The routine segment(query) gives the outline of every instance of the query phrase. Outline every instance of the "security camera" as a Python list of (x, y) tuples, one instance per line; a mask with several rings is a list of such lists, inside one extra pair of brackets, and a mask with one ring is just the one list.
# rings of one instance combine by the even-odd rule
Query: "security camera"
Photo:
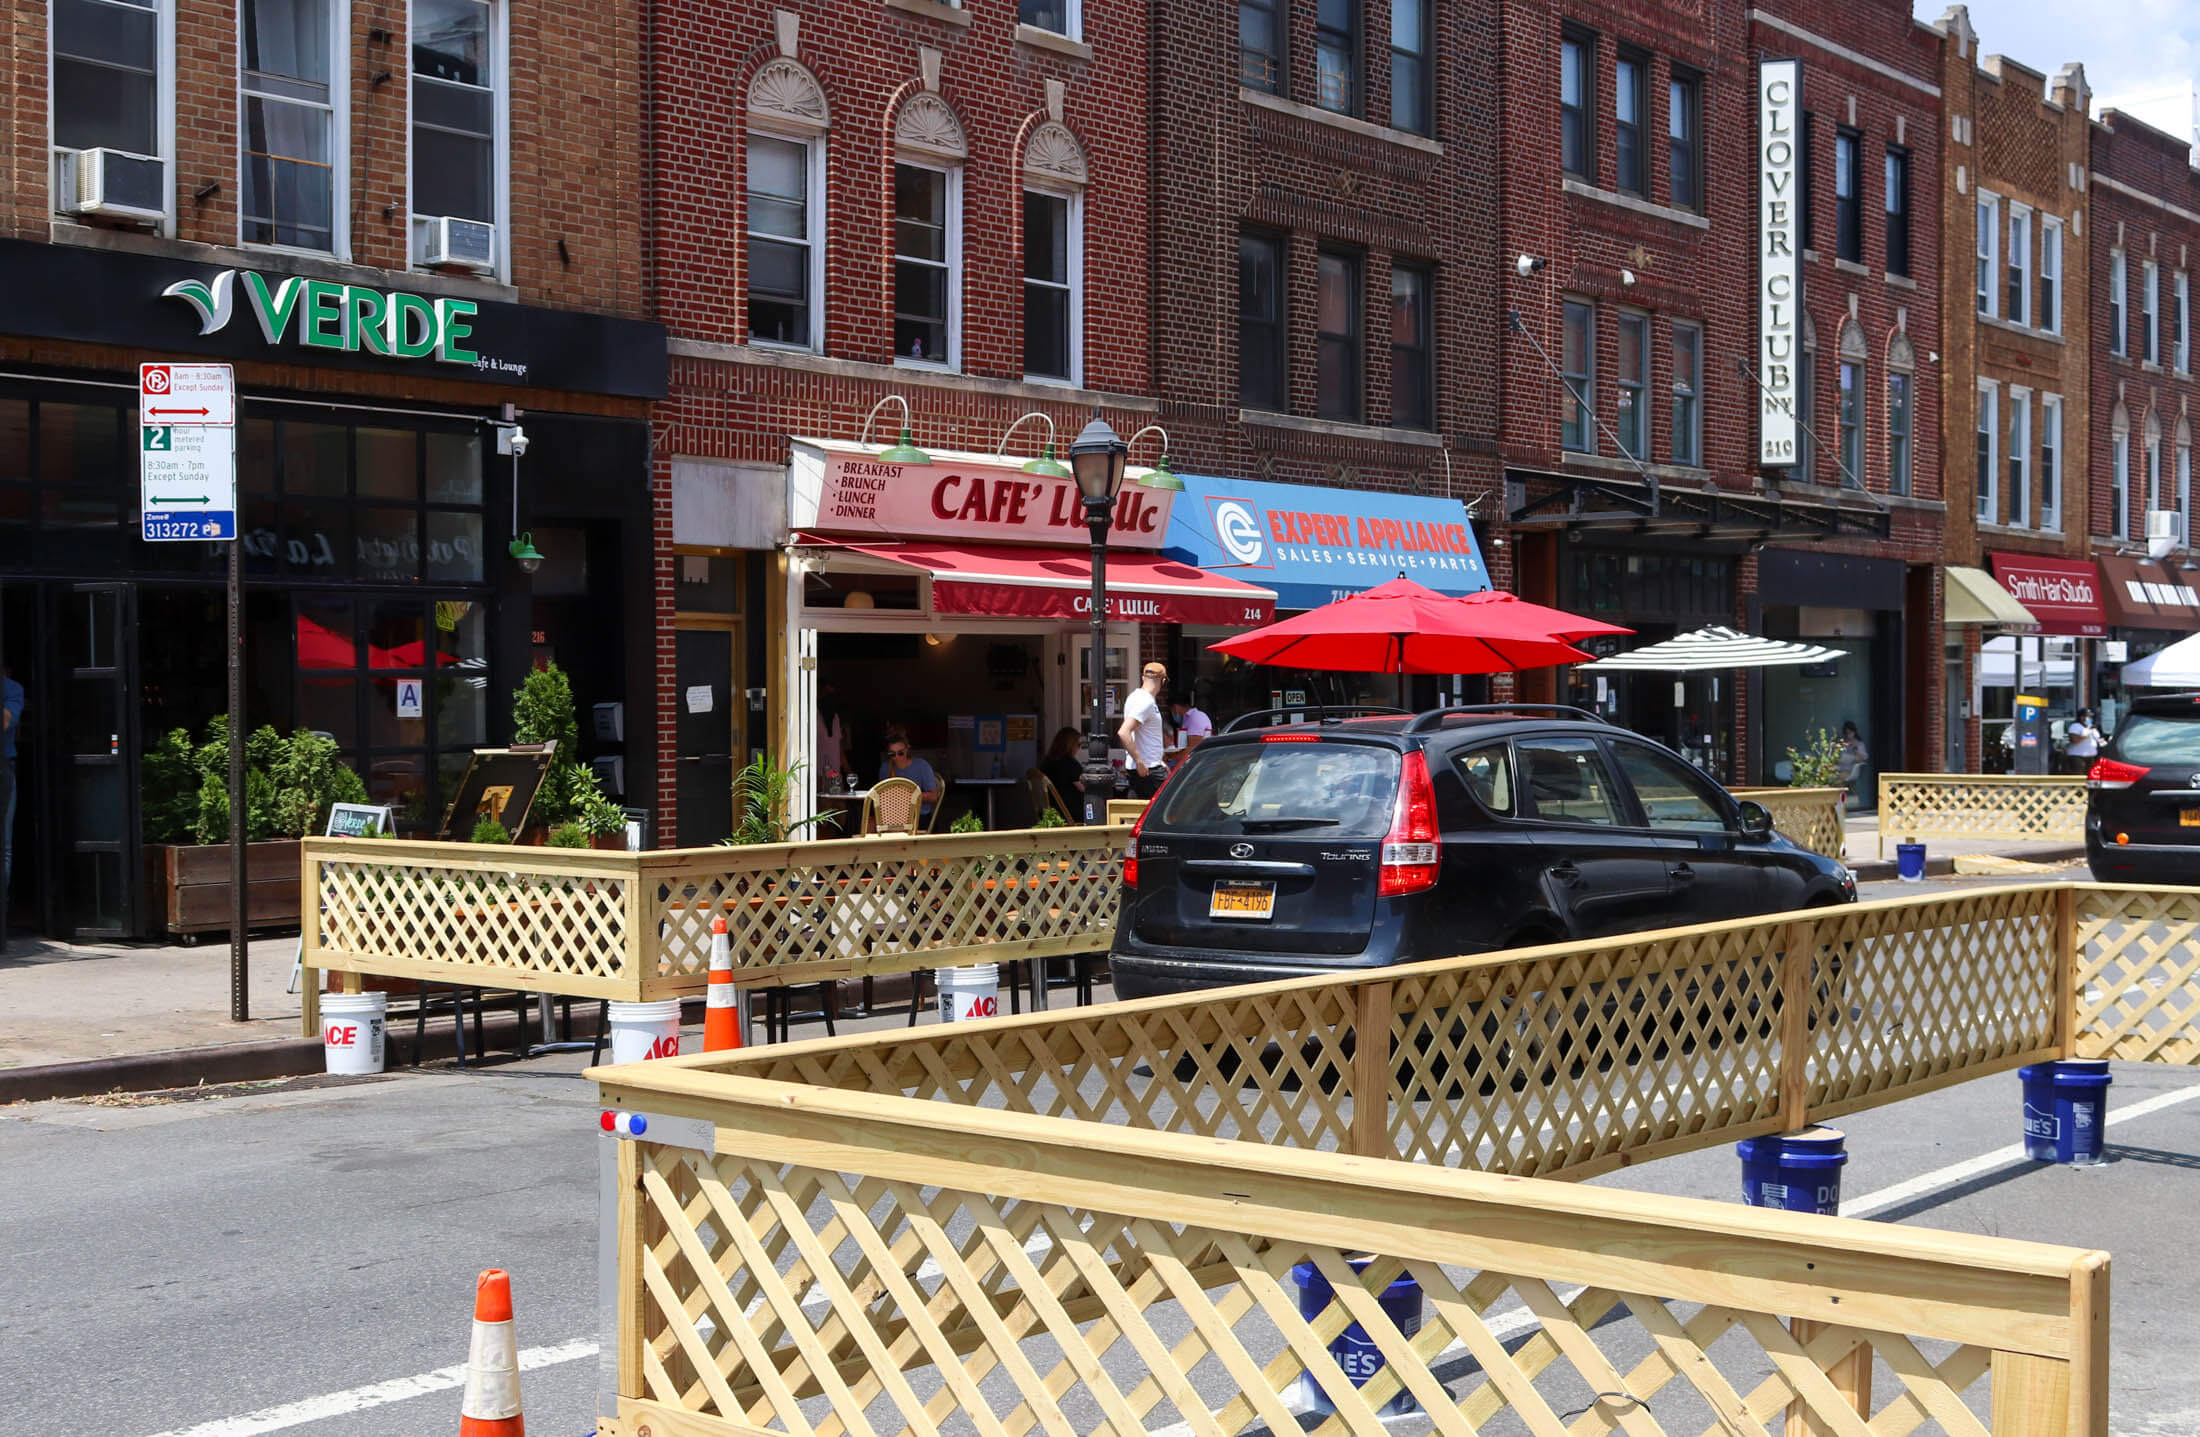
[(516, 458), (524, 456), (531, 442), (523, 428), (515, 425), (498, 429), (498, 451), (500, 455), (509, 455)]
[(1547, 262), (1545, 259), (1522, 252), (1515, 261), (1516, 273), (1523, 278), (1527, 278), (1544, 268)]

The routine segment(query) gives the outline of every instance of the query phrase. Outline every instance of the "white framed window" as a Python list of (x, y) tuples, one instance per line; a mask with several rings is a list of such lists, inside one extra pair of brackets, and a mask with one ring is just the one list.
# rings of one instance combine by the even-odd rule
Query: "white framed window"
[(2162, 509), (2162, 437), (2158, 418), (2150, 413), (2147, 421), (2144, 436), (2145, 494), (2145, 512), (2152, 513)]
[(347, 186), (345, 151), (346, 87), (334, 81), (347, 71), (348, 37), (336, 28), (345, 9), (330, 0), (240, 0), (240, 242), (321, 252), (348, 259)]
[(2031, 392), (2024, 387), (2011, 386), (2009, 392), (2007, 467), (2009, 503), (2009, 523), (2018, 527), (2029, 527), (2031, 523)]
[(2159, 340), (2159, 269), (2155, 260), (2142, 261), (2141, 308), (2141, 346), (2140, 357), (2143, 363), (2156, 364), (2160, 361)]
[(1992, 317), (1998, 314), (1998, 265), (1997, 258), (2000, 223), (2000, 199), (1989, 191), (1979, 190), (1977, 197), (1976, 230), (1977, 272), (1976, 279), (1977, 308), (1980, 314)]
[(2176, 435), (2175, 462), (2175, 503), (2178, 516), (2178, 544), (2188, 549), (2191, 543), (2192, 465), (2189, 422), (2181, 420)]
[(2030, 324), (2031, 244), (2034, 214), (2029, 207), (2011, 202), (2005, 264), (2006, 276), (2006, 318), (2019, 325)]
[[(49, 116), (55, 174), (81, 150), (105, 148), (160, 161), (172, 170), (175, 132), (174, 75), (175, 36), (173, 6), (160, 0), (52, 0), (49, 16)], [(163, 233), (174, 233), (174, 180), (162, 179)]]
[(748, 133), (745, 171), (747, 323), (749, 342), (817, 351), (822, 345), (824, 279), (824, 142), (821, 136), (800, 137), (755, 131)]
[(2039, 526), (2043, 531), (2060, 532), (2062, 525), (2061, 503), (2062, 431), (2062, 401), (2060, 395), (2046, 394), (2041, 397), (2039, 468)]
[[(417, 222), (445, 217), (494, 226), (495, 272), (504, 274), (508, 243), (505, 199), (508, 183), (506, 51), (503, 7), (489, 0), (415, 0), (410, 8), (411, 98), (411, 212)], [(416, 246), (427, 236), (427, 226), (416, 223)]]
[(2124, 356), (2128, 354), (2127, 337), (2127, 276), (2124, 252), (2117, 248), (2109, 253), (2109, 350), (2112, 355)]
[(2174, 274), (2172, 292), (2172, 355), (2174, 369), (2181, 374), (2190, 373), (2190, 297), (2187, 272), (2180, 270)]
[(1081, 38), (1081, 0), (1019, 0), (1019, 19), (1021, 23), (1076, 39)]
[(1597, 446), (1590, 415), (1595, 376), (1595, 310), (1588, 301), (1568, 299), (1562, 303), (1562, 333), (1561, 366), (1563, 385), (1561, 405), (1560, 443), (1563, 450), (1594, 454)]
[(2040, 249), (2038, 269), (2038, 311), (2036, 317), (2037, 327), (2050, 334), (2061, 334), (2061, 297), (2062, 281), (2063, 225), (2060, 219), (2043, 215), (2040, 226)]
[(894, 362), (953, 370), (960, 365), (960, 344), (962, 244), (961, 219), (961, 168), (930, 165), (904, 159), (896, 162), (894, 185)]
[(1023, 366), (1026, 379), (1077, 384), (1082, 383), (1083, 257), (1083, 199), (1081, 193), (1026, 189), (1022, 195), (1023, 283)]
[(1994, 380), (1978, 380), (1975, 483), (1976, 493), (1975, 516), (1979, 523), (1999, 523), (1998, 468), (1999, 451), (1997, 414), (1998, 386)]
[(2110, 490), (2110, 538), (2125, 539), (2130, 538), (2129, 507), (2130, 483), (2130, 437), (2127, 422), (2119, 411), (2112, 430)]

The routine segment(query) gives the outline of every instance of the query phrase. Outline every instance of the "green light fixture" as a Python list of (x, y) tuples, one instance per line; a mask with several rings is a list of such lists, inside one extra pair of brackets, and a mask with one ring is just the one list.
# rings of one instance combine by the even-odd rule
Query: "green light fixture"
[(1184, 481), (1171, 469), (1168, 452), (1170, 440), (1166, 430), (1157, 424), (1150, 424), (1135, 432), (1127, 447), (1133, 446), (1149, 433), (1159, 436), (1162, 452), (1157, 464), (1139, 482), (1142, 488), (1179, 492), (1185, 489)]
[(545, 557), (532, 543), (531, 530), (514, 538), (508, 545), (508, 552), (524, 572), (531, 574), (538, 571)]
[(932, 463), (930, 455), (914, 445), (911, 428), (912, 416), (906, 399), (898, 394), (890, 394), (876, 403), (867, 415), (858, 440), (858, 444), (867, 444), (870, 427), (880, 409), (892, 403), (900, 407), (902, 419), (898, 442), (882, 451), (879, 456), (880, 461), (904, 465), (928, 465)]
[(1044, 477), (1068, 480), (1073, 477), (1069, 468), (1057, 459), (1054, 445), (1051, 441), (1045, 444), (1042, 456), (1027, 461), (1021, 466), (1022, 472)]

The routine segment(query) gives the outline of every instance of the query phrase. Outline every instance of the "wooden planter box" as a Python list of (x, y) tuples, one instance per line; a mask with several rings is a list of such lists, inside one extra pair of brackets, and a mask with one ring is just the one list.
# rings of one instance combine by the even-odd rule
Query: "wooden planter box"
[[(230, 845), (146, 845), (147, 892), (155, 899), (149, 914), (156, 931), (180, 937), (227, 931), (230, 925)], [(252, 842), (247, 845), (247, 928), (297, 926), (301, 916), (301, 851), (298, 839)]]

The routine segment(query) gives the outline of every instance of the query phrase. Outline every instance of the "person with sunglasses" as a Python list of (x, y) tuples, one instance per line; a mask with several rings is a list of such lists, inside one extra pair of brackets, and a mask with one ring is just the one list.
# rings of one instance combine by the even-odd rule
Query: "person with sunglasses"
[(920, 817), (928, 819), (941, 794), (940, 781), (928, 761), (914, 754), (905, 730), (897, 726), (888, 729), (885, 759), (879, 768), (879, 780), (895, 777), (911, 780), (920, 787)]

